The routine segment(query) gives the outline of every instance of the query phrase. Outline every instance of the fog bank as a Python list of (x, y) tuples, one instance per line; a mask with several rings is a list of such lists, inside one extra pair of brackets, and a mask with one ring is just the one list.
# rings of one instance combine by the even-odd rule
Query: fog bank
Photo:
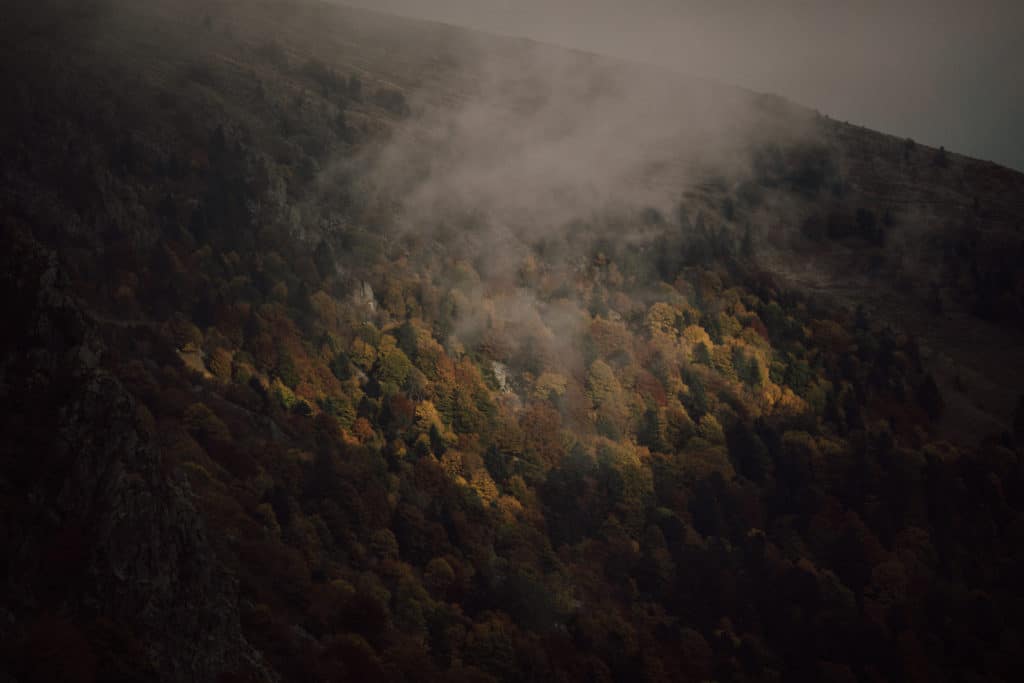
[(777, 93), (836, 118), (1024, 170), (1024, 134), (1018, 124), (1024, 117), (1024, 43), (1019, 38), (1024, 22), (1024, 3), (1007, 0), (910, 0), (899, 3), (871, 0), (853, 3), (783, 0), (769, 4), (727, 0), (636, 0), (632, 2), (596, 0), (346, 0), (348, 4), (513, 35), (659, 65), (759, 91)]

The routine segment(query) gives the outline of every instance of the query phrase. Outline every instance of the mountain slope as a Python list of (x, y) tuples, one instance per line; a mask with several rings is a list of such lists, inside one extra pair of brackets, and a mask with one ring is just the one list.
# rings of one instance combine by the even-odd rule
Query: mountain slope
[(5, 294), (17, 303), (4, 330), (2, 488), (4, 503), (3, 667), (19, 680), (775, 680), (1014, 680), (1024, 609), (1015, 589), (1022, 558), (1024, 409), (1014, 393), (1019, 385), (1021, 174), (825, 119), (782, 100), (586, 54), (311, 2), (70, 2), (22, 3), (0, 30), (0, 72), (9, 89), (0, 142)]

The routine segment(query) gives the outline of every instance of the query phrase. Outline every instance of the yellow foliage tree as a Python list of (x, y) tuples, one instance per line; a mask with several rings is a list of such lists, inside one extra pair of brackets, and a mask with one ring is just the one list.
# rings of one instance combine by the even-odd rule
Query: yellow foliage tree
[(652, 305), (648, 312), (645, 320), (645, 324), (648, 330), (651, 335), (664, 334), (675, 336), (676, 332), (676, 321), (678, 317), (678, 313), (676, 309), (668, 303), (663, 302), (659, 302)]

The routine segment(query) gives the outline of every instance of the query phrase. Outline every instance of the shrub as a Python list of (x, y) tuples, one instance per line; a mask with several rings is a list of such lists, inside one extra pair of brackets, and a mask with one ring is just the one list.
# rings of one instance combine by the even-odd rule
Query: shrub
[(374, 94), (374, 103), (389, 112), (399, 116), (405, 116), (410, 113), (410, 109), (404, 94), (400, 90), (389, 88), (381, 88)]

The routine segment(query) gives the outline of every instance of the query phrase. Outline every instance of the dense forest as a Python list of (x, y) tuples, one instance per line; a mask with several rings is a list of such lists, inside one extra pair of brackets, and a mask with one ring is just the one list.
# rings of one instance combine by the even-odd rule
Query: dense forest
[[(1024, 625), (1024, 401), (994, 409), (997, 429), (964, 434), (949, 413), (957, 398), (912, 333), (873, 309), (801, 288), (775, 260), (782, 249), (806, 260), (832, 243), (868, 274), (887, 277), (905, 217), (854, 181), (856, 133), (743, 144), (741, 176), (712, 172), (677, 188), (669, 205), (620, 205), (523, 232), (513, 248), (495, 242), (495, 217), (474, 209), (423, 218), (430, 229), (403, 226), (402, 197), (375, 183), (366, 161), (419, 115), (415, 86), (442, 87), (406, 68), (400, 44), (418, 31), (446, 43), (450, 30), (307, 3), (52, 3), (25, 6), (3, 29), (0, 68), (5, 89), (0, 146), (3, 299), (7, 302), (0, 363), (0, 555), (5, 556), (0, 621), (0, 667), (15, 681), (173, 680), (726, 681), (1015, 681)], [(928, 238), (944, 257), (926, 277), (922, 307), (961, 307), (979, 323), (1018, 328), (1024, 303), (1019, 256), (991, 245), (1019, 242), (1020, 212), (978, 199), (955, 231)], [(1021, 177), (987, 176), (951, 153), (892, 139), (894, 154), (925, 184), (952, 171), (998, 188)], [(332, 51), (296, 36), (329, 25), (343, 36), (380, 24), (396, 37), (378, 55), (365, 45)], [(754, 98), (764, 116), (790, 116), (776, 102)], [(448, 67), (411, 55), (421, 72)], [(779, 239), (762, 221), (765, 213), (786, 232)]]

